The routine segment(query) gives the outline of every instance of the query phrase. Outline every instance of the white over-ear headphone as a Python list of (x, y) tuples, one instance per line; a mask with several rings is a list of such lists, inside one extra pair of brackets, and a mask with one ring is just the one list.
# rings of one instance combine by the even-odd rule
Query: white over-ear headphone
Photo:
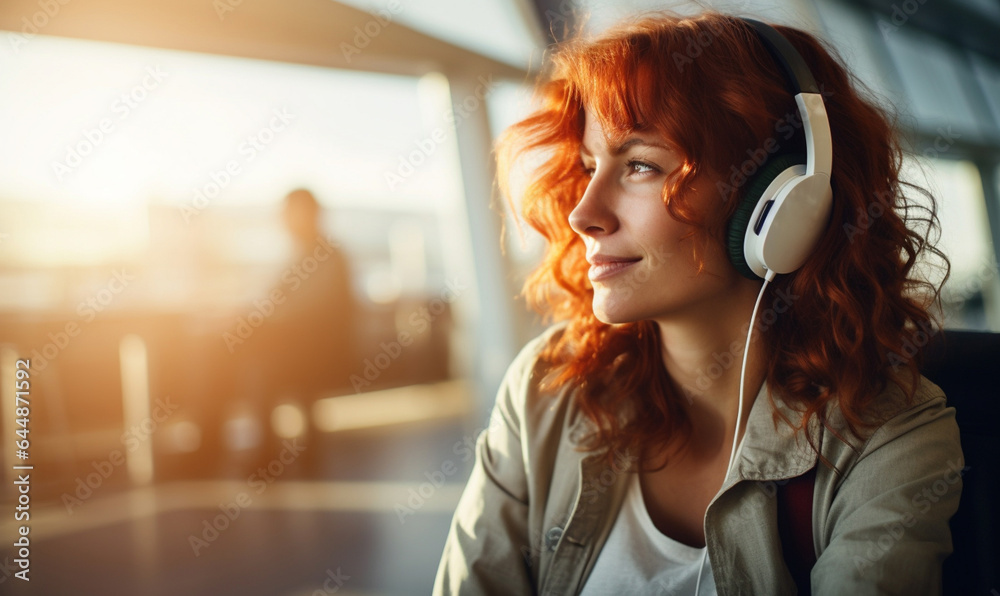
[(739, 206), (729, 222), (729, 256), (735, 267), (746, 277), (757, 279), (764, 277), (769, 270), (777, 274), (789, 273), (797, 269), (806, 261), (827, 227), (832, 205), (832, 190), (831, 186), (832, 144), (829, 122), (822, 95), (805, 62), (789, 41), (769, 25), (752, 19), (741, 19), (751, 26), (784, 73), (794, 93), (804, 129), (806, 150), (805, 157), (786, 154), (776, 156), (764, 163), (746, 183), (746, 190)]

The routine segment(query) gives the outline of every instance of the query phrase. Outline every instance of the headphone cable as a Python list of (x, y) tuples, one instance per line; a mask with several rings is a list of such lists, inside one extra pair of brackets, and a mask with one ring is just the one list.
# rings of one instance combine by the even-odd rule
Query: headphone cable
[[(730, 457), (723, 483), (732, 469), (735, 459), (739, 434), (742, 418), (744, 391), (746, 366), (755, 319), (759, 305), (767, 286), (774, 278), (776, 274), (771, 270), (767, 270), (765, 275), (764, 282), (760, 290), (753, 309), (741, 366), (739, 399), (736, 424)], [(706, 534), (706, 545), (702, 553), (694, 596), (700, 596), (700, 586), (708, 551), (708, 540)]]

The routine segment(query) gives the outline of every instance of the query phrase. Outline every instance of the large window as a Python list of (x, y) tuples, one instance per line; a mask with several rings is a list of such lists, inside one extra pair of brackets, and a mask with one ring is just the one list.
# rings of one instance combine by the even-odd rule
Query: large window
[[(374, 74), (40, 36), (16, 53), (0, 53), (0, 129), (11, 142), (0, 145), (0, 201), (3, 205), (0, 277), (18, 292), (3, 292), (3, 308), (45, 308), (75, 305), (77, 297), (104, 283), (109, 266), (128, 266), (144, 273), (120, 302), (177, 307), (190, 303), (242, 300), (255, 283), (262, 282), (288, 257), (289, 243), (278, 216), (281, 200), (293, 187), (309, 187), (327, 210), (324, 226), (367, 266), (358, 268), (357, 290), (381, 302), (404, 290), (420, 292), (444, 278), (444, 243), (455, 243), (439, 229), (442, 215), (454, 212), (461, 200), (456, 146), (446, 123), (446, 84), (441, 76), (411, 77)], [(389, 230), (406, 227), (407, 248), (388, 243)], [(405, 254), (406, 264), (390, 262)]]

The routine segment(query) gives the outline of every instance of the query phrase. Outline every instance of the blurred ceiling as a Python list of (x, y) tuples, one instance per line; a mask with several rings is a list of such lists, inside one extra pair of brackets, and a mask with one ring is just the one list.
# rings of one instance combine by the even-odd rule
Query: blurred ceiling
[(869, 9), (880, 15), (895, 26), (900, 26), (904, 23), (920, 28), (945, 40), (955, 46), (972, 50), (1000, 62), (1000, 44), (996, 41), (1000, 33), (1000, 0), (911, 0), (905, 3), (898, 0), (845, 0), (849, 4)]
[[(397, 0), (403, 8), (396, 16), (399, 22), (434, 37), (521, 68), (530, 63), (538, 64), (540, 56), (540, 50), (547, 42), (541, 22), (541, 16), (532, 0)], [(388, 6), (389, 0), (340, 0), (340, 2), (373, 13)], [(560, 0), (569, 5), (571, 0)]]
[[(54, 14), (46, 14), (37, 0), (5, 0), (0, 3), (0, 29), (44, 34), (343, 68), (418, 75), (431, 70), (488, 72), (499, 78), (520, 79), (539, 66), (543, 50), (550, 43), (564, 38), (585, 20), (589, 29), (600, 29), (624, 15), (659, 8), (691, 13), (708, 4), (724, 11), (749, 14), (781, 21), (780, 15), (814, 13), (812, 0), (778, 0), (751, 4), (750, 0), (672, 0), (359, 0), (295, 0), (263, 2), (236, 0), (92, 0), (65, 3), (52, 0)], [(952, 44), (1000, 61), (1000, 45), (995, 42), (1000, 29), (1000, 0), (912, 0), (837, 0), (875, 13), (890, 22), (901, 19)], [(374, 16), (380, 12), (389, 19)]]
[[(22, 33), (27, 37), (34, 33), (172, 49), (388, 73), (419, 75), (430, 71), (488, 73), (498, 78), (522, 80), (528, 64), (517, 65), (515, 53), (502, 53), (504, 61), (438, 38), (442, 32), (425, 33), (410, 27), (406, 22), (428, 23), (428, 16), (418, 17), (416, 7), (429, 5), (403, 0), (386, 0), (371, 8), (381, 15), (327, 0), (285, 0), (281, 2), (249, 2), (242, 0), (97, 0), (51, 3), (53, 14), (47, 14), (36, 0), (5, 0), (0, 3), (0, 29)], [(492, 23), (469, 15), (464, 21), (488, 29)], [(535, 51), (526, 33), (525, 56)]]
[[(898, 26), (911, 26), (931, 34), (954, 46), (971, 50), (1000, 62), (1000, 44), (996, 41), (1000, 33), (1000, 0), (728, 0), (573, 0), (580, 8), (576, 13), (588, 15), (587, 25), (590, 30), (598, 30), (627, 15), (649, 10), (668, 9), (687, 14), (700, 12), (706, 5), (725, 12), (803, 26), (802, 17), (807, 21), (816, 16), (816, 5), (840, 3), (869, 11), (881, 21)], [(558, 39), (563, 39), (558, 33), (564, 29), (564, 20), (573, 18), (564, 8), (569, 0), (532, 0), (538, 8), (537, 14), (548, 17), (547, 21)]]

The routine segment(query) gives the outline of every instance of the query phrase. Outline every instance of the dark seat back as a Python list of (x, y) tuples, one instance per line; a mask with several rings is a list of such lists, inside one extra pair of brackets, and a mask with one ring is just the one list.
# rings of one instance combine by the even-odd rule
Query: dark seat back
[(955, 552), (944, 562), (944, 594), (992, 594), (991, 590), (1000, 590), (1000, 523), (1000, 437), (1000, 393), (996, 376), (1000, 371), (1000, 333), (945, 330), (933, 335), (927, 347), (923, 375), (944, 389), (948, 404), (955, 407), (967, 469), (963, 477), (963, 490), (958, 511), (950, 522)]

